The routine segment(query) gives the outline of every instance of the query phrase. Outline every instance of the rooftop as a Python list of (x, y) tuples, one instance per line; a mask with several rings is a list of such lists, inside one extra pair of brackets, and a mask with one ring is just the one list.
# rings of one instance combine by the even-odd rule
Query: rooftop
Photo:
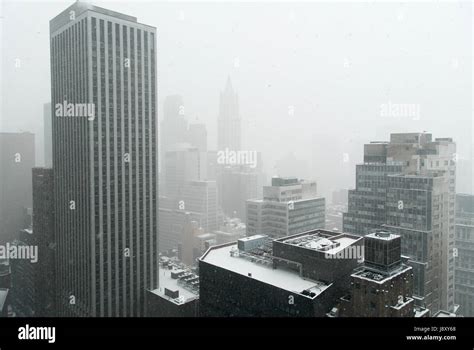
[(375, 271), (369, 268), (365, 267), (358, 271), (352, 274), (351, 276), (354, 277), (374, 282), (381, 284), (412, 269), (412, 267), (402, 264), (400, 267), (393, 271), (389, 274), (379, 271)]
[(366, 235), (365, 237), (371, 238), (375, 238), (380, 240), (384, 240), (388, 241), (393, 240), (400, 237), (399, 235), (391, 233), (388, 231), (378, 231)]
[[(282, 268), (274, 269), (273, 264), (261, 257), (239, 252), (235, 243), (223, 245), (210, 248), (200, 259), (200, 260), (212, 265), (222, 268), (276, 287), (291, 292), (305, 295), (312, 298), (316, 297), (330, 286), (324, 283), (303, 278), (296, 271), (288, 270)], [(308, 291), (315, 294), (310, 296), (301, 292)]]
[[(185, 269), (180, 269), (174, 266), (172, 269), (159, 267), (159, 288), (151, 291), (153, 293), (176, 304), (183, 304), (193, 300), (199, 297), (198, 289), (198, 276), (191, 272)], [(165, 289), (172, 291), (179, 291), (179, 297), (174, 298), (165, 294)], [(172, 275), (179, 275), (180, 277), (174, 279)], [(192, 281), (192, 282), (187, 282), (187, 280)], [(196, 284), (194, 282), (197, 278)]]
[(295, 235), (277, 240), (283, 243), (323, 252), (326, 254), (335, 254), (343, 250), (361, 239), (361, 237), (342, 233), (322, 230), (317, 230)]
[(457, 314), (453, 313), (447, 311), (441, 310), (437, 312), (434, 316), (435, 317), (456, 317), (456, 315)]
[[(73, 10), (76, 18), (80, 16), (83, 12), (89, 11), (108, 16), (114, 17), (121, 20), (143, 25), (145, 24), (138, 23), (136, 17), (114, 11), (93, 5), (89, 3), (81, 1), (77, 1), (52, 19), (50, 21), (50, 29), (51, 33), (55, 31), (70, 21), (70, 14)], [(154, 27), (148, 26), (152, 28)]]
[(422, 317), (429, 316), (429, 314), (430, 310), (425, 308), (420, 307), (416, 307), (415, 310), (415, 316), (413, 317)]
[(242, 241), (252, 241), (258, 239), (262, 239), (268, 237), (265, 235), (254, 235), (252, 236), (247, 236), (240, 239)]

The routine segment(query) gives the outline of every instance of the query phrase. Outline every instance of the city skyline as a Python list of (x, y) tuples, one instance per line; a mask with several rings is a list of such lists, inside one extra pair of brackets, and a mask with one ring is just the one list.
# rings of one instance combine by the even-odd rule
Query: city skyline
[[(307, 163), (294, 170), (300, 173), (287, 175), (317, 179), (324, 196), (329, 197), (334, 189), (354, 187), (353, 165), (362, 161), (359, 145), (371, 140), (384, 139), (391, 132), (429, 131), (437, 135), (448, 134), (457, 141), (459, 157), (472, 175), (472, 125), (470, 104), (471, 72), (469, 61), (472, 37), (466, 27), (470, 22), (465, 5), (395, 4), (350, 5), (354, 18), (339, 26), (328, 21), (340, 8), (343, 16), (348, 9), (337, 3), (331, 6), (319, 3), (292, 5), (282, 3), (277, 6), (240, 4), (184, 4), (146, 2), (141, 6), (125, 3), (97, 2), (100, 7), (112, 6), (116, 11), (133, 14), (158, 27), (159, 47), (163, 55), (157, 59), (157, 69), (162, 77), (158, 97), (158, 120), (163, 121), (163, 101), (169, 95), (181, 95), (184, 102), (184, 116), (187, 121), (206, 123), (209, 149), (217, 149), (217, 117), (219, 113), (219, 92), (224, 89), (228, 76), (239, 96), (243, 149), (263, 152), (265, 172), (270, 176), (288, 172), (280, 161), (291, 154)], [(16, 102), (20, 97), (17, 92), (24, 91), (24, 81), (31, 78), (48, 86), (47, 20), (40, 20), (53, 16), (69, 2), (47, 3), (33, 11), (36, 5), (29, 3), (15, 3), (6, 1), (4, 6), (5, 18), (4, 34), (12, 39), (12, 45), (6, 49), (3, 64), (5, 79), (13, 88), (3, 87), (5, 115), (23, 115), (3, 120), (2, 131), (30, 130), (37, 135), (36, 146), (40, 145), (43, 131), (37, 109), (50, 100), (47, 88), (39, 90), (30, 85), (33, 104), (26, 105)], [(34, 14), (40, 18), (35, 24), (35, 32), (25, 37), (13, 30), (16, 16), (27, 18)], [(472, 185), (467, 177), (458, 183), (461, 192), (472, 192)], [(265, 13), (267, 29), (257, 30), (258, 19)], [(193, 60), (185, 60), (198, 44), (203, 47)], [(318, 145), (332, 141), (334, 146), (324, 154)], [(285, 29), (277, 45), (271, 33), (282, 33), (277, 28)], [(30, 46), (37, 49), (34, 57), (22, 48)], [(217, 35), (210, 24), (221, 26), (223, 34)], [(39, 149), (37, 166), (43, 164), (43, 152)], [(345, 170), (332, 175), (330, 170), (342, 166)], [(330, 168), (317, 168), (320, 161), (326, 162)], [(444, 21), (443, 32), (438, 34), (440, 21)], [(39, 40), (29, 43), (34, 34)], [(375, 30), (379, 25), (383, 29), (381, 34)], [(32, 70), (37, 64), (45, 69)], [(425, 26), (415, 26), (420, 19)], [(360, 90), (354, 85), (364, 82)], [(272, 133), (265, 132), (271, 124)], [(199, 88), (204, 80), (206, 89)], [(254, 32), (253, 36), (246, 35), (249, 30)], [(318, 20), (310, 21), (309, 14)], [(345, 103), (334, 103), (338, 98)], [(287, 135), (299, 135), (291, 139)], [(21, 82), (22, 88), (15, 88)]]
[[(54, 3), (38, 10), (41, 15), (48, 14), (50, 41), (25, 59), (16, 44), (6, 47), (2, 70), (7, 72), (2, 85), (2, 127), (0, 131), (0, 196), (0, 315), (7, 317), (332, 317), (474, 317), (474, 228), (472, 84), (468, 77), (473, 54), (463, 46), (473, 38), (462, 31), (473, 18), (466, 18), (464, 4), (453, 6), (350, 4), (354, 17), (338, 12), (338, 4), (211, 4), (143, 3), (144, 9), (128, 3), (106, 4), (77, 1), (58, 10)], [(6, 2), (8, 41), (23, 35), (13, 31), (12, 21), (23, 5)], [(45, 69), (33, 75), (21, 95), (16, 88), (30, 71), (31, 57), (37, 57)], [(442, 19), (451, 25), (442, 37), (436, 24)], [(33, 118), (22, 116), (27, 110), (38, 107)], [(22, 96), (26, 102), (15, 111), (14, 103)], [(216, 34), (209, 27), (220, 23), (223, 31)], [(256, 26), (264, 12), (267, 26)], [(50, 84), (39, 77), (46, 71), (50, 76)], [(51, 94), (33, 92), (40, 85)], [(30, 132), (7, 131), (29, 126)], [(427, 14), (423, 27), (414, 25)], [(175, 10), (177, 18), (164, 18)], [(149, 14), (160, 7), (164, 13)], [(33, 32), (22, 43), (31, 42)]]

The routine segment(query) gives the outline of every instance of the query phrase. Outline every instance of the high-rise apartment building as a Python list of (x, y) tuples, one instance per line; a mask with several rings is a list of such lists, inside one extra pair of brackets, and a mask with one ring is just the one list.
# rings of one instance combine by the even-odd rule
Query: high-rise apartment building
[(156, 28), (137, 22), (137, 18), (80, 2), (76, 2), (50, 21), (52, 106), (54, 115), (52, 124), (55, 208), (55, 226), (57, 250), (57, 292), (59, 314), (69, 316), (144, 316), (145, 290), (156, 288), (158, 284), (158, 221), (156, 87)]
[(415, 278), (414, 285), (415, 302), (419, 306), (430, 308), (433, 315), (440, 310), (454, 311), (454, 228), (456, 145), (450, 138), (437, 138), (433, 140), (430, 133), (402, 133), (391, 134), (390, 142), (373, 142), (364, 146), (364, 164), (357, 167), (356, 189), (349, 191), (348, 213), (343, 214), (343, 231), (364, 235), (384, 225), (392, 232), (401, 236), (402, 242), (402, 254), (410, 258), (409, 262), (413, 269)]
[(456, 211), (455, 258), (455, 301), (460, 307), (460, 314), (470, 317), (474, 317), (474, 195), (462, 194), (456, 195)]
[(272, 186), (263, 186), (263, 199), (247, 200), (247, 213), (246, 217), (247, 227), (247, 235), (263, 234), (268, 235), (274, 238), (282, 237), (312, 230), (325, 228), (325, 199), (317, 196), (317, 189), (316, 182), (312, 181), (301, 181), (296, 178), (286, 178), (274, 177), (272, 180)]

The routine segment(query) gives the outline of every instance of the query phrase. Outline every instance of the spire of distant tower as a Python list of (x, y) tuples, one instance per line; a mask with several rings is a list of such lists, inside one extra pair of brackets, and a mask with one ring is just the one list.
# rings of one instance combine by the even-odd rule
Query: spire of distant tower
[(226, 83), (226, 86), (225, 91), (232, 91), (233, 89), (232, 90), (232, 85), (230, 75), (228, 75)]

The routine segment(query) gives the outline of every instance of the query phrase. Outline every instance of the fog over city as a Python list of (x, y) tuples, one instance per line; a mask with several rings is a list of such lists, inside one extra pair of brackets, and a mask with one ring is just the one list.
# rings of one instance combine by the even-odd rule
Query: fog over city
[[(219, 94), (224, 90), (228, 76), (238, 96), (242, 130), (242, 149), (261, 152), (264, 169), (268, 178), (277, 175), (317, 180), (319, 194), (328, 196), (338, 188), (354, 188), (355, 164), (362, 162), (363, 144), (373, 140), (385, 141), (392, 132), (430, 132), (436, 137), (452, 137), (456, 143), (459, 160), (468, 162), (463, 175), (458, 174), (457, 192), (472, 192), (472, 76), (472, 12), (469, 3), (454, 2), (398, 3), (376, 2), (364, 3), (317, 2), (301, 3), (279, 2), (197, 2), (97, 1), (94, 5), (135, 16), (140, 22), (157, 27), (157, 70), (158, 118), (162, 121), (163, 101), (167, 95), (181, 95), (184, 102), (184, 115), (189, 122), (201, 121), (207, 125), (208, 148), (216, 150)], [(2, 1), (2, 16), (2, 103), (1, 132), (31, 131), (36, 134), (36, 163), (43, 166), (43, 104), (50, 101), (49, 20), (70, 5), (71, 1)], [(393, 112), (394, 104), (401, 112)]]
[[(310, 1), (306, 2), (231, 1), (1, 1), (0, 170), (0, 348), (10, 348), (2, 342), (2, 330), (22, 345), (32, 340), (60, 343), (80, 325), (82, 342), (96, 323), (81, 324), (83, 318), (141, 318), (140, 323), (121, 324), (119, 332), (134, 338), (175, 327), (185, 333), (186, 322), (156, 326), (170, 318), (228, 319), (233, 318), (304, 319), (308, 333), (295, 324), (277, 326), (291, 334), (291, 327), (313, 336), (312, 329), (324, 329), (323, 336), (339, 337), (335, 332), (360, 331), (363, 324), (380, 318), (395, 320), (385, 329), (400, 332), (399, 341), (441, 341), (453, 343), (467, 330), (449, 322), (438, 328), (418, 319), (445, 317), (460, 319), (474, 317), (474, 153), (472, 87), (473, 7), (471, 2)], [(319, 327), (315, 319), (355, 318), (356, 328), (349, 324)], [(45, 325), (28, 319), (41, 317), (57, 318)], [(364, 326), (383, 332), (382, 322)], [(101, 336), (115, 328), (97, 329)], [(4, 328), (2, 318), (15, 319)], [(278, 329), (266, 323), (265, 332)], [(143, 333), (128, 332), (134, 327)]]

